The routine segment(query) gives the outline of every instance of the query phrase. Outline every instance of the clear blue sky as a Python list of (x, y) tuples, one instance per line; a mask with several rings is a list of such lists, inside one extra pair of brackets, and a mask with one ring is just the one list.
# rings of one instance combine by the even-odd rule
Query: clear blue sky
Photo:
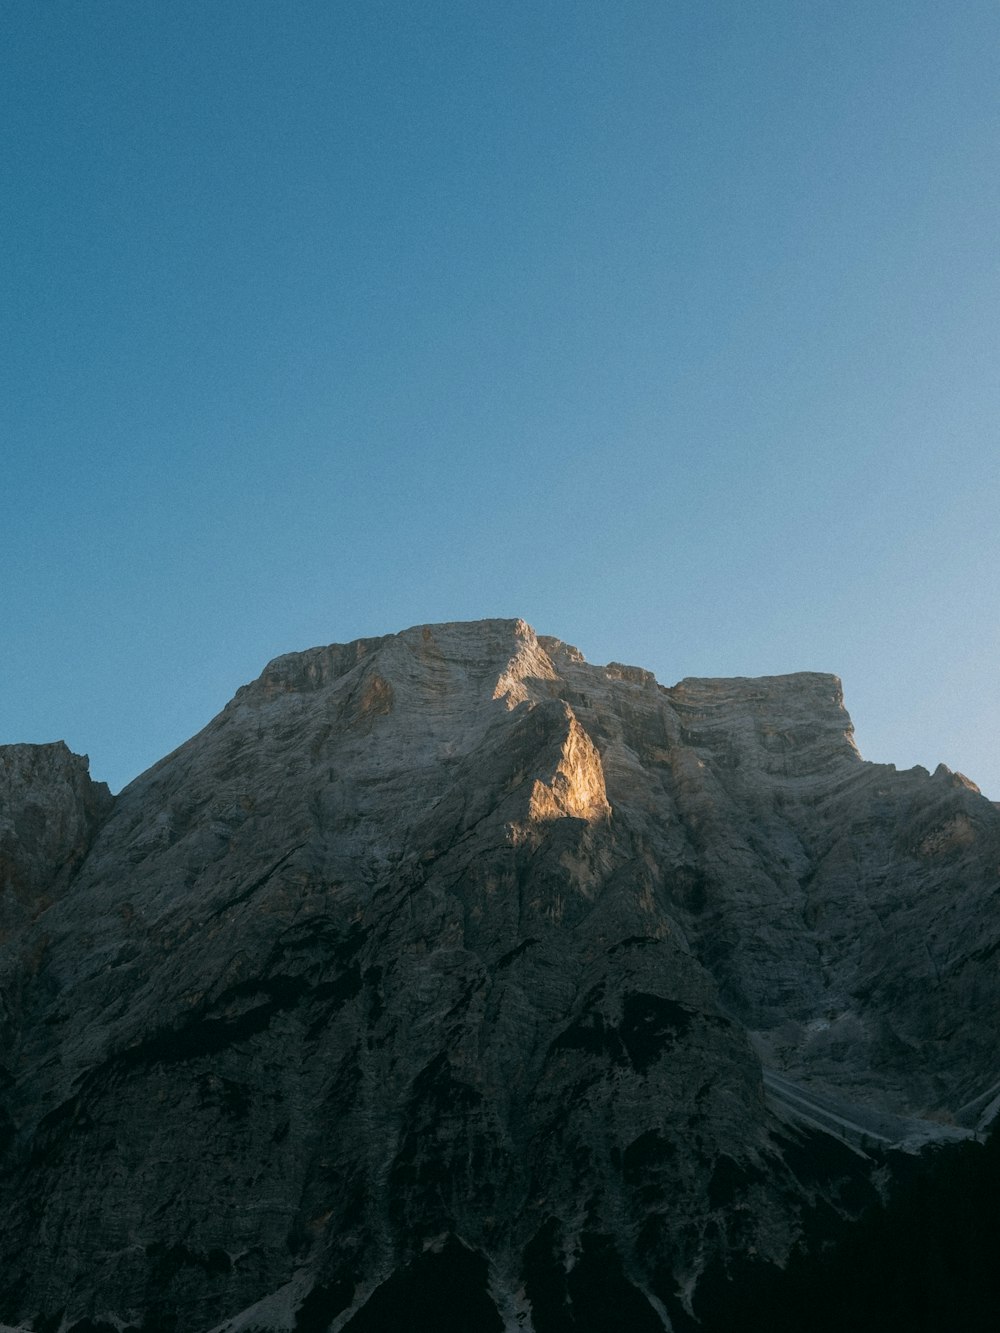
[(992, 0), (407, 0), (114, 0), (9, 0), (2, 6), (0, 337), (0, 741), (66, 739), (115, 790), (199, 728), (274, 654), (430, 621), (513, 614), (579, 645), (591, 661), (636, 661), (668, 684), (685, 675), (749, 675), (811, 669), (840, 673), (865, 756), (906, 766), (946, 761), (1000, 799), (1000, 346), (1000, 7)]

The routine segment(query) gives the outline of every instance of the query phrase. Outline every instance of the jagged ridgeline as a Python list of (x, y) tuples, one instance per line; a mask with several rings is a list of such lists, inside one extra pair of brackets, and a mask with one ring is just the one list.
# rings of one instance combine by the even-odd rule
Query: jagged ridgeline
[[(924, 1300), (909, 1323), (888, 1322), (885, 1292), (910, 1286), (991, 1281), (997, 1233), (979, 1193), (975, 1245), (925, 1220), (960, 1205), (957, 1186), (987, 1180), (997, 1151), (978, 1142), (1000, 1103), (1000, 812), (961, 775), (864, 763), (855, 749), (837, 678), (821, 674), (660, 684), (638, 667), (588, 665), (576, 650), (515, 620), (429, 626), (276, 659), (203, 730), (114, 798), (63, 745), (0, 748), (0, 1142), (0, 1322), (36, 1333), (325, 1333), (501, 1333), (635, 1333), (994, 1327), (970, 1296), (950, 1325)], [(832, 1292), (858, 1292), (836, 1315)]]

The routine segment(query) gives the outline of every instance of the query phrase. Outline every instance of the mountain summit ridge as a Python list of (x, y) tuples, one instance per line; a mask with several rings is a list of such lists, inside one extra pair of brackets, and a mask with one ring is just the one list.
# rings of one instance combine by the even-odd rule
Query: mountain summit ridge
[[(583, 1312), (596, 1282), (639, 1329), (692, 1328), (703, 1275), (748, 1252), (780, 1265), (818, 1207), (847, 1215), (875, 1192), (886, 1154), (972, 1135), (996, 1113), (1000, 1041), (989, 1019), (1000, 997), (993, 959), (1000, 946), (1000, 812), (960, 776), (867, 763), (858, 755), (838, 677), (817, 673), (659, 683), (641, 667), (587, 664), (578, 650), (515, 619), (437, 624), (276, 657), (202, 730), (110, 799), (67, 752), (24, 758), (29, 747), (0, 747), (8, 779), (0, 821), (0, 906), (15, 903), (0, 956), (0, 1167), (11, 1206), (0, 1220), (0, 1320), (44, 1329), (323, 1330), (356, 1332), (392, 1326), (392, 1309), (457, 1291), (475, 1327), (555, 1333), (603, 1327)], [(54, 827), (70, 829), (71, 855), (43, 855)]]

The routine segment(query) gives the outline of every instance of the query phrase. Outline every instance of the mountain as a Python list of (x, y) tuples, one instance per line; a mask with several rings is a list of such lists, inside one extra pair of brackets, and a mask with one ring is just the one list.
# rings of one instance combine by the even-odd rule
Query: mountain
[(63, 745), (0, 747), (0, 1171), (0, 1321), (39, 1333), (218, 1333), (412, 1330), (549, 1333), (710, 1329), (711, 1310), (749, 1267), (775, 1275), (800, 1243), (822, 1245), (931, 1150), (969, 1152), (1000, 1106), (1000, 811), (960, 774), (865, 763), (857, 753), (838, 678), (814, 672), (758, 679), (688, 679), (666, 689), (640, 667), (588, 665), (577, 650), (516, 620), (428, 626), (277, 658), (203, 730), (113, 798)]

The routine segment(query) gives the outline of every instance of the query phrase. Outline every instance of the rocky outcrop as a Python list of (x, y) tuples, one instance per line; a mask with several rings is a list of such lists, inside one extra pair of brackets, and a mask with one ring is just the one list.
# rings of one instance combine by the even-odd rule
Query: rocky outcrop
[(107, 785), (90, 780), (87, 758), (72, 754), (62, 741), (51, 744), (0, 746), (0, 941), (8, 938), (12, 932), (34, 918), (60, 895), (84, 859), (99, 825), (109, 812), (112, 801)]
[[(587, 665), (578, 651), (515, 620), (434, 626), (278, 658), (207, 727), (114, 799), (67, 781), (71, 757), (4, 800), (22, 868), (6, 968), (19, 977), (8, 1042), (0, 1319), (35, 1329), (376, 1330), (432, 1310), (437, 1327), (553, 1330), (684, 1327), (700, 1274), (738, 1252), (782, 1263), (815, 1204), (845, 1212), (873, 1195), (872, 1175), (891, 1147), (968, 1134), (993, 1113), (1000, 1077), (995, 953), (1000, 947), (1000, 812), (959, 775), (866, 764), (857, 753), (836, 677), (810, 673), (757, 680), (687, 680), (665, 689), (639, 667)], [(79, 823), (16, 824), (32, 783), (52, 809), (78, 791)]]
[[(25, 986), (31, 983), (46, 948), (46, 931), (28, 932), (26, 928), (64, 894), (83, 861), (100, 826), (109, 813), (113, 800), (106, 785), (90, 780), (87, 758), (72, 754), (61, 741), (53, 744), (0, 746), (0, 1098), (21, 1032), (20, 1014)], [(0, 1141), (9, 1135), (10, 1127), (0, 1102)]]

